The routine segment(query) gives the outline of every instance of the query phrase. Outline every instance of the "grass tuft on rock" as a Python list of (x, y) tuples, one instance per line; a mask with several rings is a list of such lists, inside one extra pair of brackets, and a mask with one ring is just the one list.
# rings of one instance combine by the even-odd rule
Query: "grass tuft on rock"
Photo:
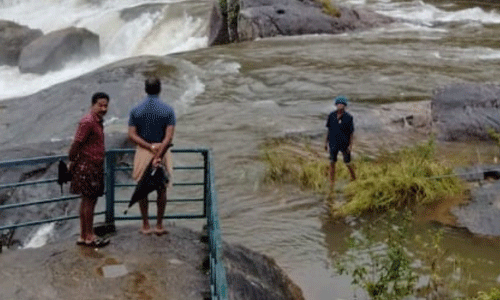
[(465, 191), (465, 185), (458, 177), (454, 176), (451, 168), (444, 166), (434, 159), (435, 144), (433, 138), (427, 142), (413, 147), (404, 148), (397, 152), (383, 155), (373, 162), (365, 162), (361, 161), (356, 163), (358, 179), (346, 186), (344, 192), (349, 201), (338, 208), (334, 208), (334, 212), (343, 215), (358, 215), (368, 212), (376, 212), (385, 211), (391, 208), (420, 207), (440, 200), (446, 197), (463, 195)]
[[(404, 148), (394, 153), (383, 153), (374, 159), (358, 159), (353, 162), (356, 169), (357, 180), (346, 185), (343, 192), (347, 201), (343, 203), (331, 203), (332, 213), (337, 216), (358, 215), (374, 212), (383, 212), (393, 208), (398, 209), (409, 207), (419, 207), (439, 201), (446, 197), (454, 196), (461, 197), (465, 191), (465, 185), (460, 179), (453, 175), (453, 170), (449, 167), (444, 166), (434, 159), (435, 143), (432, 139), (425, 143), (411, 147)], [(267, 165), (266, 180), (270, 182), (286, 184), (295, 184), (304, 189), (312, 190), (325, 195), (329, 194), (329, 184), (328, 177), (329, 163), (326, 153), (312, 147), (307, 143), (298, 143), (288, 140), (280, 139), (267, 142), (262, 148), (261, 157)], [(349, 178), (347, 170), (339, 158), (337, 165), (337, 179)]]
[(340, 10), (332, 4), (331, 0), (315, 0), (318, 2), (322, 5), (322, 9), (324, 13), (334, 17), (339, 18), (341, 15)]

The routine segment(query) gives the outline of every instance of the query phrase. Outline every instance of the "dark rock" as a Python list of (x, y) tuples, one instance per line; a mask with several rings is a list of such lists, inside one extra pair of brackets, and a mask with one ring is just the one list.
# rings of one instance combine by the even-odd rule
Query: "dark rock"
[(213, 7), (210, 18), (209, 35), (209, 39), (208, 43), (213, 46), (216, 45), (226, 44), (230, 42), (228, 29), (227, 24), (227, 12), (221, 10), (219, 5), (214, 1)]
[(500, 132), (500, 87), (493, 85), (469, 84), (454, 84), (442, 88), (436, 91), (431, 102), (432, 116), (433, 125), (437, 133), (438, 139), (448, 141), (467, 141), (471, 139), (487, 140), (491, 138), (488, 133), (488, 129), (493, 129)]
[[(338, 7), (339, 17), (330, 15), (324, 12), (320, 4), (315, 1), (283, 0), (274, 1), (256, 0), (240, 0), (239, 5), (235, 4), (225, 13), (220, 11), (219, 7), (214, 7), (214, 12), (211, 19), (209, 45), (228, 43), (238, 41), (252, 40), (259, 38), (278, 36), (288, 36), (308, 34), (336, 34), (356, 30), (372, 28), (393, 22), (394, 19), (372, 12), (344, 7)], [(235, 30), (237, 34), (230, 34)]]
[(33, 41), (22, 50), (19, 60), (19, 67), (21, 72), (26, 73), (36, 73), (43, 74), (49, 71), (62, 68), (65, 63), (74, 59), (84, 59), (90, 57), (98, 56), (100, 51), (99, 44), (99, 36), (83, 28), (70, 27), (66, 29), (55, 31), (47, 34)]
[(305, 299), (300, 288), (280, 269), (274, 260), (266, 256), (250, 250), (242, 246), (236, 245), (224, 245), (223, 258), (226, 268), (229, 292), (229, 299), (240, 300), (252, 300), (256, 299), (263, 300), (303, 300)]
[(31, 29), (26, 26), (22, 26), (13, 22), (9, 21), (0, 20), (0, 45), (2, 45), (0, 48), (0, 65), (4, 65), (17, 66), (20, 54), (23, 48), (36, 39), (43, 35), (42, 31), (38, 29)]

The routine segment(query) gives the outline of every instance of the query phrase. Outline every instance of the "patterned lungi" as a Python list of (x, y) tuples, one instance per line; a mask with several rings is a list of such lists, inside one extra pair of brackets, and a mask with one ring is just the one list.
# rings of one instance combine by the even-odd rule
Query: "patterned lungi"
[(72, 179), (70, 189), (72, 193), (81, 195), (85, 196), (89, 198), (96, 198), (104, 194), (104, 163), (97, 163), (92, 161), (86, 160), (80, 160), (75, 162), (75, 166), (71, 166)]

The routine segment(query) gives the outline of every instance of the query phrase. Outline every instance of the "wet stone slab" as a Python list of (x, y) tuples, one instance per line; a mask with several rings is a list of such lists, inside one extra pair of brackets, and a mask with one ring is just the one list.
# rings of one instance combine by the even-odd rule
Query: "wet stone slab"
[(202, 267), (207, 251), (207, 246), (200, 241), (200, 235), (188, 229), (183, 228), (169, 227), (170, 234), (161, 236), (152, 235), (146, 236), (139, 234), (136, 227), (118, 227), (116, 235), (111, 237), (111, 243), (107, 247), (98, 249), (75, 245), (76, 238), (34, 249), (4, 251), (0, 256), (0, 299), (18, 300), (25, 299), (171, 299), (203, 299), (209, 290), (209, 279)]

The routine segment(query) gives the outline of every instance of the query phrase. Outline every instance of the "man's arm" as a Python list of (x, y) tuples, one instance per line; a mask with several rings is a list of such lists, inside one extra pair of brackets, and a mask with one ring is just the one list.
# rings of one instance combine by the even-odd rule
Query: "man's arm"
[(327, 137), (329, 136), (328, 132), (327, 132), (324, 145), (325, 151), (328, 151), (329, 138)]
[(149, 150), (153, 152), (156, 152), (157, 150), (153, 144), (149, 143), (139, 136), (137, 132), (137, 128), (134, 126), (129, 126), (128, 135), (129, 139), (134, 143), (139, 146), (145, 149)]
[(81, 121), (78, 125), (73, 141), (73, 142), (70, 148), (68, 157), (70, 162), (72, 162), (76, 161), (81, 152), (82, 148), (83, 148), (89, 134), (91, 130), (90, 125), (88, 122), (83, 122)]
[(79, 141), (74, 141), (71, 146), (69, 152), (69, 160), (70, 162), (74, 162), (77, 158), (83, 146), (83, 143)]
[(173, 125), (168, 125), (165, 130), (165, 136), (159, 147), (159, 149), (155, 156), (153, 160), (153, 164), (157, 164), (160, 162), (167, 151), (169, 146), (172, 142), (174, 136), (175, 130), (175, 126)]

